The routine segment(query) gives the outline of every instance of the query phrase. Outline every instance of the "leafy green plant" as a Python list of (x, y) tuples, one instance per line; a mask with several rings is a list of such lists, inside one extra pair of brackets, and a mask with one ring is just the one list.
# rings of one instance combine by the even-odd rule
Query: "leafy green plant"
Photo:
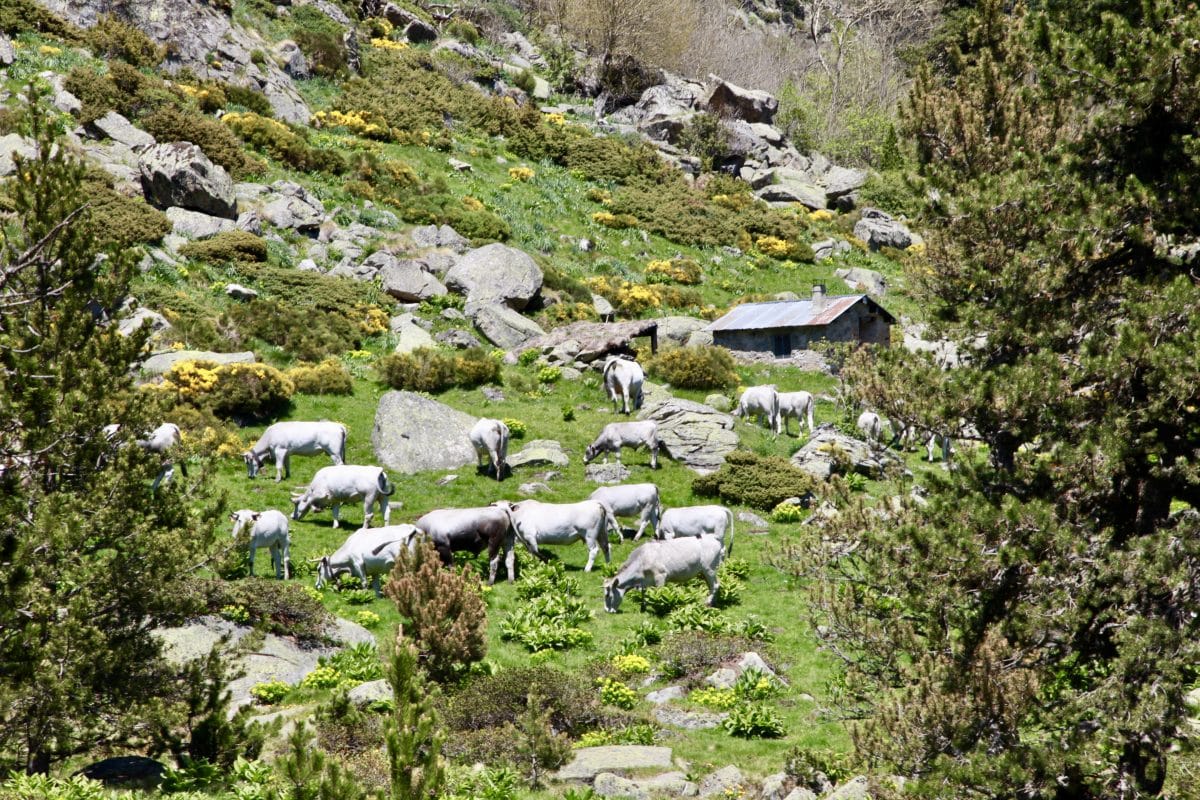
[(538, 383), (551, 384), (555, 383), (560, 379), (562, 375), (561, 369), (555, 366), (545, 366), (538, 370), (537, 377)]
[(358, 624), (368, 628), (376, 627), (381, 621), (381, 616), (369, 610), (360, 610), (355, 615), (354, 621)]
[(571, 404), (562, 405), (561, 412), (562, 420), (565, 422), (571, 422), (575, 420), (576, 416), (575, 408)]
[(786, 729), (776, 711), (761, 703), (740, 704), (731, 709), (729, 716), (722, 722), (722, 728), (732, 735), (741, 738), (782, 738), (786, 733)]
[(603, 703), (627, 710), (632, 709), (637, 702), (638, 696), (636, 692), (620, 681), (609, 678), (599, 678), (597, 684), (600, 688), (600, 698)]
[(661, 617), (696, 601), (696, 595), (688, 589), (674, 584), (668, 584), (661, 587), (652, 587), (638, 593), (638, 599), (641, 610), (648, 611), (656, 616)]
[(611, 664), (614, 670), (619, 674), (625, 676), (639, 675), (649, 673), (651, 666), (649, 660), (642, 656), (634, 654), (622, 654), (612, 657)]
[(331, 666), (319, 666), (303, 678), (300, 685), (305, 688), (314, 689), (333, 689), (342, 687), (344, 679), (337, 669)]
[(518, 357), (518, 361), (521, 366), (531, 366), (540, 356), (540, 352), (536, 349), (531, 348), (522, 351)]
[(354, 588), (341, 594), (342, 598), (352, 605), (367, 605), (373, 602), (376, 598), (374, 592), (369, 589)]
[(229, 621), (241, 624), (247, 624), (250, 620), (250, 615), (244, 606), (237, 604), (225, 605), (220, 610), (220, 615)]
[(256, 684), (250, 690), (250, 694), (260, 703), (264, 705), (273, 705), (278, 703), (291, 691), (292, 687), (288, 684), (282, 681), (276, 680)]
[(804, 511), (800, 506), (785, 500), (777, 504), (771, 511), (771, 517), (772, 521), (780, 523), (795, 523), (801, 521), (804, 517)]
[(735, 681), (733, 691), (739, 700), (750, 701), (759, 701), (767, 699), (778, 692), (778, 687), (774, 679), (760, 669), (751, 667), (742, 671)]
[(687, 699), (692, 702), (722, 711), (731, 709), (737, 704), (738, 698), (733, 689), (709, 687), (694, 690), (688, 694)]
[(666, 621), (669, 628), (676, 631), (699, 631), (713, 633), (721, 632), (727, 629), (728, 623), (718, 609), (696, 603), (692, 603), (677, 609), (667, 616)]
[(774, 641), (775, 636), (756, 615), (748, 615), (747, 617), (730, 628), (730, 632), (750, 640), (769, 642)]
[(516, 439), (523, 439), (526, 435), (528, 429), (526, 423), (520, 420), (512, 418), (504, 418), (503, 421), (510, 431), (511, 438)]
[(350, 686), (383, 678), (383, 665), (374, 642), (361, 642), (342, 649), (330, 656), (319, 658), (319, 664), (324, 667), (329, 667), (335, 670), (341, 678), (342, 686)]

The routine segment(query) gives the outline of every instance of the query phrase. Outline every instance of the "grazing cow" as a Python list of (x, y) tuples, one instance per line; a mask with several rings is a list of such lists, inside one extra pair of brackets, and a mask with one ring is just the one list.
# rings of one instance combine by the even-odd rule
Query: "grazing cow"
[(620, 403), (622, 412), (627, 415), (633, 410), (641, 409), (643, 399), (643, 391), (644, 373), (642, 367), (635, 361), (617, 356), (609, 356), (606, 360), (602, 371), (605, 388), (614, 406), (614, 413)]
[(630, 590), (664, 586), (667, 582), (684, 582), (698, 575), (703, 576), (709, 588), (708, 605), (714, 604), (719, 586), (717, 571), (724, 557), (723, 547), (717, 539), (710, 537), (700, 537), (660, 541), (650, 541), (634, 549), (614, 577), (605, 582), (605, 610), (613, 614), (618, 611), (625, 593)]
[(268, 427), (250, 450), (242, 454), (250, 477), (255, 478), (267, 456), (273, 457), (276, 470), (276, 483), (290, 476), (290, 455), (294, 453), (300, 455), (312, 455), (323, 452), (329, 455), (336, 466), (344, 463), (347, 428), (341, 423), (326, 421), (313, 422), (307, 421), (287, 421), (276, 423)]
[(621, 464), (621, 449), (626, 446), (634, 448), (645, 447), (650, 451), (650, 465), (653, 470), (657, 468), (657, 455), (660, 444), (657, 434), (657, 424), (651, 421), (608, 423), (601, 432), (593, 442), (585, 448), (584, 463), (588, 464), (601, 453), (605, 453), (605, 464), (609, 453), (615, 453), (618, 464)]
[(642, 483), (599, 487), (588, 498), (604, 504), (616, 518), (638, 516), (639, 522), (633, 541), (640, 539), (647, 525), (652, 525), (657, 532), (660, 517), (662, 512), (658, 487), (652, 483)]
[(590, 552), (584, 571), (590, 573), (598, 552), (603, 551), (607, 563), (611, 561), (608, 531), (613, 530), (620, 534), (620, 528), (609, 508), (597, 501), (590, 500), (569, 504), (554, 504), (531, 500), (517, 502), (499, 501), (492, 504), (510, 515), (516, 536), (532, 554), (539, 555), (539, 545), (564, 545), (583, 540)]
[(864, 411), (858, 418), (856, 424), (857, 429), (861, 432), (868, 442), (874, 445), (880, 444), (883, 434), (884, 424), (880, 416), (874, 412), (868, 411)]
[(931, 432), (926, 442), (927, 460), (933, 463), (935, 450), (940, 446), (942, 459), (943, 463), (949, 462), (952, 450), (951, 441), (951, 437), (948, 435)]
[(407, 547), (411, 552), (415, 547), (418, 529), (409, 523), (372, 529), (363, 528), (351, 534), (335, 552), (318, 560), (316, 588), (320, 589), (327, 583), (332, 582), (337, 575), (348, 572), (360, 580), (362, 588), (367, 588), (369, 576), (377, 597), (380, 593), (380, 576), (390, 572), (402, 549)]
[(747, 388), (742, 394), (737, 407), (734, 412), (734, 416), (743, 416), (748, 419), (755, 416), (761, 422), (766, 422), (770, 430), (777, 435), (780, 431), (780, 407), (779, 396), (774, 385), (761, 385)]
[[(175, 462), (169, 457), (169, 452), (182, 443), (182, 433), (176, 424), (167, 422), (157, 426), (146, 438), (135, 440), (136, 445), (146, 451), (163, 457), (159, 472), (152, 484), (152, 492), (156, 492), (161, 483), (168, 482), (173, 478)], [(118, 422), (102, 427), (102, 434), (110, 441), (117, 439), (121, 426)], [(179, 464), (181, 472), (187, 477), (186, 462), (181, 460)]]
[(295, 507), (291, 518), (300, 521), (310, 509), (323, 509), (332, 505), (333, 528), (339, 528), (339, 511), (342, 504), (356, 500), (363, 500), (364, 508), (363, 528), (369, 527), (372, 517), (372, 506), (377, 502), (383, 514), (385, 527), (390, 522), (390, 505), (387, 498), (395, 491), (381, 467), (352, 465), (333, 465), (318, 470), (305, 492), (291, 496)]
[(494, 468), (497, 482), (502, 480), (503, 474), (507, 469), (507, 452), (510, 436), (509, 428), (502, 420), (481, 418), (469, 432), (469, 438), (476, 452), (479, 467)]
[(509, 582), (513, 582), (515, 574), (514, 533), (509, 513), (501, 508), (489, 507), (432, 510), (416, 521), (415, 525), (429, 536), (444, 566), (453, 565), (453, 552), (465, 551), (477, 554), (487, 547), (489, 562), (489, 585), (494, 584), (499, 565), (501, 552), (503, 552)]
[(658, 538), (668, 540), (680, 537), (692, 537), (713, 536), (724, 545), (726, 532), (728, 532), (728, 553), (732, 553), (734, 530), (734, 516), (728, 508), (718, 505), (703, 505), (668, 509), (662, 515), (657, 534)]
[(288, 562), (290, 551), (289, 523), (287, 517), (281, 512), (273, 509), (261, 512), (244, 509), (233, 512), (230, 517), (233, 523), (232, 538), (237, 539), (249, 526), (249, 575), (253, 577), (256, 550), (263, 547), (269, 547), (276, 578), (285, 580), (289, 577)]
[(814, 428), (814, 412), (815, 402), (811, 393), (804, 391), (778, 393), (779, 413), (785, 434), (789, 433), (788, 428), (789, 419), (796, 419), (798, 424), (798, 437), (806, 420), (810, 436)]

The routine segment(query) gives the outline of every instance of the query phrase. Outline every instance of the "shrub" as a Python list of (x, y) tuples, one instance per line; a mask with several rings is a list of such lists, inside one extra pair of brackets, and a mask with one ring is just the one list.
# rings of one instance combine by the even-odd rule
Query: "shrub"
[(342, 28), (314, 6), (300, 6), (292, 10), (291, 19), (293, 26), (291, 36), (308, 59), (315, 74), (324, 77), (333, 77), (346, 69), (346, 53), (342, 38)]
[(446, 33), (452, 37), (460, 40), (469, 44), (477, 44), (481, 36), (477, 27), (470, 22), (464, 20), (454, 19), (446, 25)]
[(679, 145), (683, 148), (701, 159), (703, 169), (712, 170), (716, 161), (726, 154), (728, 147), (728, 133), (716, 116), (709, 113), (694, 114), (680, 133)]
[(794, 466), (785, 458), (759, 455), (750, 451), (738, 450), (727, 455), (725, 463), (716, 472), (697, 478), (693, 483), (693, 492), (700, 497), (717, 497), (729, 504), (745, 505), (764, 510), (774, 509), (785, 499), (805, 496), (813, 489), (812, 477)]
[(154, 107), (175, 102), (176, 98), (167, 88), (161, 79), (144, 74), (134, 67), (121, 61), (109, 62), (107, 72), (98, 72), (90, 66), (81, 65), (72, 69), (65, 79), (64, 87), (80, 99), (82, 107), (79, 117), (81, 123), (88, 124), (114, 109), (127, 117), (133, 118)]
[(542, 699), (543, 707), (551, 712), (550, 721), (554, 728), (575, 737), (608, 721), (609, 717), (601, 707), (594, 689), (586, 677), (575, 671), (562, 671), (545, 665), (503, 670), (493, 675), (477, 677), (443, 701), (443, 719), (452, 730), (462, 732), (479, 729), (495, 729), (516, 721), (525, 709), (525, 696), (534, 694)]
[[(294, 306), (273, 300), (258, 298), (250, 302), (232, 306), (227, 315), (230, 324), (244, 338), (257, 338), (281, 348), (305, 361), (315, 361), (358, 348), (363, 338), (363, 330), (354, 321), (339, 313)], [(331, 386), (336, 385), (338, 379), (330, 374)]]
[(523, 421), (512, 418), (505, 418), (502, 420), (509, 429), (511, 438), (516, 439), (523, 439), (527, 432), (527, 425)]
[(221, 122), (250, 146), (293, 168), (304, 171), (318, 171), (333, 174), (342, 174), (349, 168), (345, 160), (336, 150), (326, 150), (312, 147), (305, 138), (286, 125), (257, 113), (248, 112), (242, 113), (231, 112), (221, 116)]
[(456, 385), (470, 387), (490, 382), (498, 382), (500, 378), (500, 364), (481, 348), (472, 348), (456, 355), (444, 354), (431, 348), (418, 348), (410, 353), (399, 353), (386, 356), (376, 361), (376, 367), (385, 383), (393, 388), (430, 392), (439, 392)]
[(34, 0), (5, 0), (0, 6), (0, 30), (7, 34), (13, 35), (25, 32), (35, 32), (72, 42), (82, 42), (85, 32), (42, 7)]
[(384, 677), (383, 666), (377, 647), (373, 642), (362, 642), (339, 650), (330, 657), (321, 656), (318, 665), (334, 669), (341, 676), (343, 685), (350, 684), (354, 685), (379, 679)]
[(267, 248), (265, 240), (249, 231), (235, 230), (221, 232), (208, 239), (190, 242), (180, 247), (179, 253), (185, 257), (217, 263), (236, 261), (261, 262), (267, 260)]
[(273, 705), (279, 702), (290, 692), (292, 687), (283, 681), (275, 680), (263, 683), (259, 683), (250, 688), (250, 693), (258, 703), (265, 705)]
[(264, 170), (264, 165), (246, 154), (241, 141), (231, 130), (219, 122), (197, 113), (170, 106), (158, 109), (143, 118), (140, 125), (161, 142), (187, 141), (199, 146), (207, 157), (227, 170), (234, 179), (242, 179), (259, 174)]
[(592, 213), (591, 217), (592, 221), (605, 227), (612, 229), (624, 229), (638, 226), (638, 219), (630, 214), (616, 214), (606, 211)]
[(84, 35), (88, 45), (98, 59), (120, 59), (136, 67), (153, 68), (166, 57), (164, 48), (156, 44), (138, 29), (123, 22), (109, 14), (103, 14), (97, 21)]
[(482, 348), (470, 348), (457, 354), (454, 358), (455, 383), (461, 387), (469, 388), (488, 383), (499, 383), (501, 379), (500, 361), (493, 357), (491, 353)]
[[(273, 118), (274, 112), (269, 101), (263, 94), (250, 88), (233, 84), (223, 84), (223, 90), (227, 97), (229, 104), (242, 107), (253, 113), (265, 118)], [(255, 52), (261, 51), (252, 51), (252, 59)]]
[(225, 606), (238, 606), (244, 610), (248, 624), (264, 632), (293, 637), (306, 646), (330, 644), (327, 630), (334, 619), (317, 598), (310, 596), (304, 587), (296, 583), (260, 578), (231, 581), (212, 579), (191, 578), (182, 580), (176, 587), (181, 599), (179, 617), (167, 621), (173, 624), (190, 617), (219, 613)]
[(352, 395), (353, 387), (351, 375), (342, 362), (331, 357), (317, 364), (301, 364), (287, 371), (286, 375), (293, 383), (297, 393), (309, 395)]
[(534, 170), (525, 166), (509, 167), (508, 174), (511, 180), (526, 182), (534, 178), (536, 174)]
[(330, 689), (343, 688), (343, 679), (335, 668), (328, 666), (318, 666), (304, 677), (300, 685), (305, 688), (314, 689)]
[(165, 214), (140, 199), (127, 197), (113, 190), (105, 179), (90, 176), (84, 181), (83, 188), (89, 202), (86, 225), (101, 247), (127, 248), (139, 244), (159, 242), (171, 229), (171, 223)]
[(636, 692), (621, 682), (610, 678), (601, 678), (596, 682), (600, 688), (600, 698), (603, 703), (627, 710), (632, 709), (637, 702), (638, 696)]
[(772, 709), (760, 703), (738, 705), (731, 710), (729, 716), (722, 723), (722, 728), (732, 735), (742, 738), (781, 738), (787, 733), (780, 717)]
[(651, 374), (677, 388), (706, 389), (725, 389), (739, 384), (732, 357), (726, 349), (719, 347), (682, 347), (663, 350), (659, 355), (648, 362), (647, 367)]
[(701, 283), (703, 276), (702, 268), (692, 259), (673, 259), (671, 260), (656, 260), (648, 262), (645, 272), (647, 281), (652, 283), (669, 281), (687, 285), (693, 285)]
[(794, 503), (786, 502), (786, 499), (776, 505), (771, 512), (771, 517), (772, 521), (780, 523), (795, 523), (801, 521), (804, 516), (802, 508)]
[(530, 366), (539, 358), (540, 354), (538, 350), (533, 348), (522, 351), (518, 357), (518, 363), (522, 366)]
[(685, 633), (672, 632), (664, 640), (658, 653), (665, 673), (671, 677), (697, 681), (717, 667), (737, 657), (752, 646), (750, 641), (739, 636), (722, 633), (691, 632)]
[(206, 408), (219, 417), (244, 422), (275, 417), (287, 410), (294, 387), (289, 379), (281, 372), (273, 367), (260, 363), (238, 363), (219, 365), (214, 362), (201, 360), (177, 362), (163, 377), (162, 390), (172, 392), (179, 400), (201, 408)]
[(536, 85), (535, 77), (530, 70), (526, 69), (512, 77), (512, 84), (528, 94), (533, 92)]
[(398, 611), (408, 622), (405, 631), (416, 647), (422, 664), (432, 680), (444, 681), (459, 677), (469, 665), (480, 660), (486, 655), (487, 645), (486, 633), (487, 611), (479, 589), (479, 580), (467, 566), (458, 571), (442, 569), (439, 558), (431, 543), (423, 542), (412, 552), (402, 550), (385, 588), (385, 594), (395, 602)]
[(561, 379), (562, 373), (561, 369), (555, 366), (544, 366), (538, 370), (537, 379), (539, 383), (552, 384)]
[(615, 655), (611, 662), (613, 668), (618, 674), (625, 675), (636, 675), (649, 673), (651, 666), (650, 662), (645, 657), (634, 654)]
[(733, 690), (739, 699), (751, 701), (758, 701), (767, 699), (778, 692), (778, 687), (771, 677), (759, 669), (753, 667), (744, 670), (737, 678)]

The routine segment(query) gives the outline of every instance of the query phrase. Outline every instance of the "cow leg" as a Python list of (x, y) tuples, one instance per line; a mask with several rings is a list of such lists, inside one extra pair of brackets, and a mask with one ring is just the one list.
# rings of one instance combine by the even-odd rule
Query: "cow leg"
[(282, 544), (281, 549), (281, 558), (283, 577), (285, 581), (289, 579), (290, 575), (289, 565), (290, 555), (290, 544), (289, 540), (285, 539)]
[(389, 496), (381, 495), (379, 502), (380, 502), (380, 509), (384, 519), (384, 526), (388, 526), (390, 523), (390, 512), (391, 510)]
[[(589, 556), (584, 569), (585, 572), (590, 572), (594, 565), (595, 558), (600, 549), (599, 538), (593, 538), (588, 544)], [(606, 540), (608, 535), (604, 531), (602, 522), (601, 529), (601, 533)]]
[(704, 572), (704, 576), (709, 588), (709, 595), (706, 604), (710, 607), (714, 605), (719, 585), (715, 570)]
[(650, 507), (646, 507), (642, 512), (639, 519), (639, 523), (632, 541), (637, 541), (641, 538), (649, 520)]
[(650, 454), (651, 458), (650, 465), (652, 469), (658, 469), (658, 454), (659, 444), (656, 440), (650, 447)]
[(272, 451), (273, 458), (275, 462), (276, 480), (277, 484), (287, 477), (290, 477), (290, 471), (289, 454), (287, 449), (277, 448)]
[(333, 528), (337, 529), (339, 527), (339, 523), (340, 503), (336, 503), (332, 505)]
[(254, 576), (254, 566), (256, 547), (252, 544), (249, 549), (249, 557), (248, 561), (249, 565), (249, 576), (252, 577)]

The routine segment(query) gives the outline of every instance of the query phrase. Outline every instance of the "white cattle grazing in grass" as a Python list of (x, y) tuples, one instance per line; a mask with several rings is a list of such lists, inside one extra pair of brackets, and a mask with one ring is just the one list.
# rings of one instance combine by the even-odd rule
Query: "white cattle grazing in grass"
[(627, 415), (641, 408), (643, 399), (644, 370), (636, 361), (610, 355), (606, 360), (602, 372), (605, 387), (616, 411), (620, 405), (622, 413)]
[(537, 555), (541, 545), (564, 545), (583, 540), (590, 552), (584, 571), (591, 572), (597, 553), (603, 551), (606, 562), (611, 562), (608, 533), (610, 529), (620, 534), (620, 529), (610, 510), (601, 503), (591, 500), (570, 504), (554, 504), (531, 500), (518, 502), (498, 501), (492, 504), (506, 511), (510, 516), (516, 536), (532, 554)]
[(658, 538), (666, 540), (683, 537), (698, 537), (709, 536), (724, 544), (728, 532), (728, 553), (732, 552), (734, 532), (734, 516), (728, 508), (718, 505), (702, 505), (667, 509), (663, 514), (658, 529)]
[(402, 524), (371, 529), (365, 528), (355, 532), (332, 554), (318, 560), (316, 588), (320, 589), (339, 575), (347, 572), (360, 580), (362, 588), (367, 588), (369, 577), (377, 597), (380, 593), (380, 576), (389, 573), (392, 569), (403, 548), (415, 549), (416, 539), (420, 532), (414, 525)]
[(599, 487), (588, 497), (605, 505), (616, 518), (638, 516), (639, 522), (633, 541), (640, 539), (647, 525), (651, 525), (657, 531), (662, 511), (658, 487), (652, 483), (642, 483)]
[(927, 459), (930, 463), (934, 461), (935, 450), (940, 446), (942, 459), (944, 463), (949, 462), (952, 450), (951, 438), (949, 435), (934, 433), (930, 433), (926, 443)]
[(249, 574), (253, 578), (256, 549), (269, 547), (276, 578), (285, 580), (289, 577), (288, 562), (290, 551), (289, 523), (287, 517), (281, 512), (273, 509), (261, 512), (244, 509), (233, 512), (230, 517), (233, 523), (232, 537), (236, 539), (249, 527)]
[(342, 423), (326, 421), (286, 421), (273, 424), (264, 431), (252, 448), (243, 454), (250, 478), (255, 478), (267, 456), (274, 458), (276, 473), (276, 483), (290, 476), (290, 454), (313, 455), (322, 452), (328, 454), (336, 465), (344, 464), (347, 429)]
[(778, 393), (779, 414), (783, 425), (784, 434), (788, 433), (788, 423), (790, 419), (796, 419), (798, 424), (798, 436), (802, 430), (806, 421), (810, 436), (814, 428), (814, 414), (815, 402), (812, 394), (806, 391)]
[(874, 412), (870, 411), (865, 411), (861, 413), (856, 422), (856, 426), (858, 430), (870, 444), (877, 445), (881, 443), (883, 434), (884, 424), (882, 418)]
[(615, 453), (618, 464), (621, 464), (621, 448), (626, 447), (638, 448), (645, 447), (650, 451), (650, 465), (653, 470), (657, 468), (657, 457), (660, 444), (657, 434), (657, 424), (651, 421), (609, 423), (605, 426), (595, 440), (585, 448), (584, 461), (585, 466), (603, 452), (606, 464), (608, 453)]
[[(173, 478), (175, 461), (170, 457), (170, 451), (182, 444), (182, 432), (176, 424), (167, 422), (159, 425), (144, 438), (135, 440), (135, 444), (145, 451), (159, 455), (163, 458), (159, 472), (152, 484), (152, 492), (155, 492), (162, 482), (168, 482)], [(118, 422), (103, 427), (102, 434), (110, 441), (116, 439), (120, 432), (121, 426)], [(180, 471), (187, 477), (186, 461), (179, 460)]]
[(634, 549), (614, 577), (605, 582), (605, 610), (613, 614), (618, 611), (625, 593), (630, 590), (664, 586), (668, 582), (683, 582), (702, 575), (709, 587), (708, 606), (714, 603), (719, 586), (717, 571), (724, 557), (724, 551), (720, 542), (712, 536), (647, 542)]
[(482, 418), (474, 426), (469, 433), (469, 438), (476, 452), (479, 467), (495, 469), (495, 477), (497, 481), (502, 480), (503, 474), (507, 469), (507, 453), (510, 436), (509, 428), (502, 420)]
[(385, 527), (390, 522), (390, 505), (387, 498), (395, 491), (381, 467), (353, 465), (335, 465), (320, 469), (304, 492), (291, 496), (295, 507), (291, 518), (300, 521), (310, 509), (322, 509), (332, 506), (334, 528), (339, 527), (339, 511), (342, 504), (362, 499), (364, 508), (363, 528), (369, 527), (372, 517), (372, 506), (377, 502), (383, 514)]
[(780, 431), (780, 411), (779, 396), (774, 385), (761, 385), (747, 388), (742, 394), (737, 407), (734, 412), (734, 416), (742, 416), (747, 419), (756, 418), (761, 422), (765, 422), (771, 431), (777, 435)]

